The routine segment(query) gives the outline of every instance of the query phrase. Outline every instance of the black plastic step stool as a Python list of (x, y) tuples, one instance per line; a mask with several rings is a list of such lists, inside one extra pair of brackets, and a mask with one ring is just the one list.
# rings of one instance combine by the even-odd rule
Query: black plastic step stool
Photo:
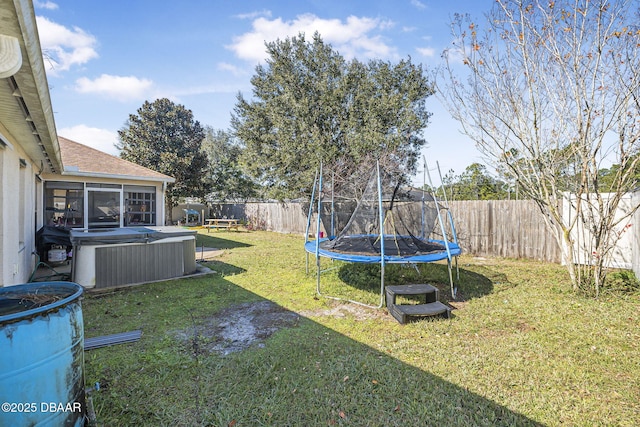
[[(410, 285), (385, 286), (387, 308), (394, 318), (402, 324), (415, 318), (435, 316), (441, 315), (446, 318), (450, 318), (451, 309), (447, 306), (438, 300), (438, 289), (430, 284), (408, 284)], [(425, 296), (425, 304), (396, 304), (396, 298), (398, 295), (407, 296)]]

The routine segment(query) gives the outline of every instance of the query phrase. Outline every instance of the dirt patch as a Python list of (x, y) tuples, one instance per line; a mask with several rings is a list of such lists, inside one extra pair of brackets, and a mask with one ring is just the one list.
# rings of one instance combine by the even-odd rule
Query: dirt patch
[(389, 319), (388, 313), (384, 310), (373, 309), (355, 304), (336, 304), (329, 308), (313, 310), (308, 310), (298, 313), (287, 310), (269, 300), (231, 306), (219, 312), (215, 315), (197, 322), (195, 326), (172, 332), (173, 336), (183, 343), (187, 351), (201, 354), (216, 353), (225, 356), (232, 353), (242, 351), (254, 345), (264, 347), (264, 341), (281, 328), (293, 327), (297, 325), (301, 316), (308, 317), (330, 316), (340, 318), (352, 317), (358, 320), (381, 319)]
[(175, 332), (175, 336), (189, 347), (190, 351), (197, 351), (203, 353), (215, 353), (226, 355), (244, 350), (253, 345), (264, 346), (264, 341), (274, 333), (280, 329), (297, 325), (300, 316), (296, 313), (287, 310), (269, 301), (251, 302), (228, 307), (210, 318), (205, 319), (196, 326)]
[(339, 318), (352, 317), (358, 320), (381, 319), (388, 318), (388, 313), (384, 310), (371, 308), (355, 304), (338, 304), (324, 309), (308, 310), (300, 312), (300, 315), (307, 317), (311, 317), (330, 316)]

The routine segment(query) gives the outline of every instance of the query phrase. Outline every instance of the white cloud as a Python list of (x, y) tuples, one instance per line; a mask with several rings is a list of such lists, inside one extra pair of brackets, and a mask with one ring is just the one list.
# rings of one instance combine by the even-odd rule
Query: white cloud
[(236, 76), (242, 76), (247, 75), (247, 71), (243, 69), (232, 64), (227, 63), (223, 62), (221, 62), (217, 64), (217, 69), (220, 70), (229, 72), (233, 75)]
[(396, 23), (393, 21), (389, 19), (385, 20), (381, 20), (380, 23), (379, 28), (382, 30), (386, 30), (395, 27)]
[(76, 89), (79, 93), (88, 94), (97, 94), (123, 102), (128, 101), (143, 99), (153, 84), (151, 80), (138, 78), (133, 76), (115, 76), (106, 74), (102, 74), (101, 76), (93, 80), (85, 77), (76, 80)]
[(54, 10), (58, 9), (58, 4), (55, 3), (51, 1), (41, 1), (35, 0), (33, 3), (35, 8), (43, 9)]
[(425, 9), (426, 9), (427, 6), (425, 4), (418, 0), (411, 0), (411, 4), (415, 7), (422, 10)]
[(47, 71), (54, 76), (59, 72), (69, 70), (71, 66), (84, 64), (90, 60), (99, 57), (95, 48), (97, 44), (95, 37), (78, 27), (68, 28), (51, 21), (44, 17), (36, 16), (41, 45), (46, 62), (52, 64), (52, 68)]
[(426, 57), (431, 57), (435, 56), (435, 49), (428, 47), (424, 47), (426, 48), (418, 48), (416, 49), (418, 53)]
[(112, 155), (119, 156), (119, 150), (114, 146), (118, 141), (118, 137), (117, 132), (113, 132), (105, 129), (96, 128), (83, 125), (77, 125), (72, 127), (59, 129), (57, 130), (57, 134), (63, 137), (88, 146)]
[(233, 43), (226, 47), (234, 52), (238, 57), (248, 61), (258, 62), (266, 58), (265, 42), (271, 42), (278, 39), (282, 40), (303, 33), (309, 38), (317, 31), (321, 35), (322, 39), (347, 58), (363, 56), (367, 58), (386, 58), (396, 55), (396, 49), (385, 42), (382, 36), (373, 32), (385, 30), (393, 25), (392, 21), (374, 18), (350, 16), (344, 21), (340, 19), (326, 19), (320, 18), (313, 14), (303, 14), (290, 21), (284, 21), (280, 18), (270, 19), (262, 17), (253, 20), (252, 30), (233, 39)]
[(236, 18), (243, 19), (253, 19), (258, 17), (261, 16), (271, 17), (272, 16), (271, 11), (264, 9), (260, 11), (255, 11), (243, 14), (239, 14), (235, 16)]

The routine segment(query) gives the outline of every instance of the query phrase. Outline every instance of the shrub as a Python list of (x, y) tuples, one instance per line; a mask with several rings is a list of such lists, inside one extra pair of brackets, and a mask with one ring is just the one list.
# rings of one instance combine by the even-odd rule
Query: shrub
[(640, 291), (640, 282), (633, 271), (629, 270), (619, 270), (608, 274), (605, 281), (604, 290), (616, 293), (632, 293)]

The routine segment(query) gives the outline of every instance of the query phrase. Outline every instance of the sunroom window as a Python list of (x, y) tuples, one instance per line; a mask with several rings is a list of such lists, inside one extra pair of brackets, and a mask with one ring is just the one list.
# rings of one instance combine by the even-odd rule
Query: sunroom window
[(45, 197), (45, 225), (58, 225), (73, 228), (84, 226), (84, 188), (83, 183), (78, 183), (49, 181), (45, 183), (44, 189)]
[(126, 214), (125, 217), (125, 226), (150, 225), (156, 225), (156, 188), (151, 186), (124, 186)]

